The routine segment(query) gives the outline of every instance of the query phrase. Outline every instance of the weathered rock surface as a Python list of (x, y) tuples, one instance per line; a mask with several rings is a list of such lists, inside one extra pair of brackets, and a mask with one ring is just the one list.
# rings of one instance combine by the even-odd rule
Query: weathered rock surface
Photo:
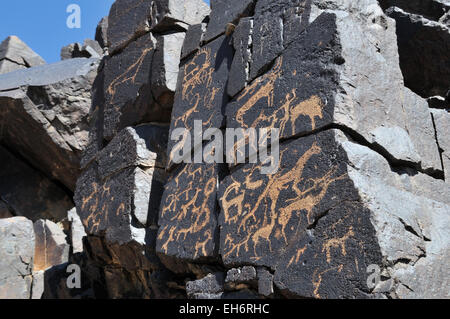
[(33, 271), (39, 271), (46, 270), (54, 266), (66, 263), (69, 257), (69, 249), (70, 247), (66, 240), (66, 236), (60, 226), (48, 220), (39, 220), (34, 223), (34, 230), (36, 243), (35, 247), (34, 264)]
[(399, 52), (400, 58), (400, 64), (405, 80), (405, 85), (423, 97), (428, 97), (436, 95), (445, 96), (450, 87), (450, 31), (449, 27), (437, 22), (428, 20), (422, 16), (409, 13), (395, 7), (387, 9), (387, 14), (396, 20)]
[(77, 212), (75, 207), (68, 212), (68, 220), (71, 224), (70, 225), (71, 243), (72, 251), (73, 254), (82, 253), (83, 251), (83, 238), (86, 237), (86, 233), (84, 229), (84, 227), (80, 218)]
[(0, 74), (6, 73), (21, 69), (24, 69), (40, 65), (45, 64), (45, 61), (22, 41), (18, 37), (14, 36), (11, 36), (6, 39), (0, 44)]
[(108, 22), (108, 16), (104, 17), (103, 17), (99, 23), (96, 29), (95, 39), (99, 44), (102, 48), (107, 48), (108, 44), (107, 38)]
[(91, 101), (90, 89), (96, 74), (98, 59), (72, 59), (57, 63), (9, 73), (0, 76), (0, 120), (2, 131), (1, 137), (3, 143), (18, 153), (50, 177), (59, 181), (72, 191), (79, 173), (79, 166), (81, 154), (88, 142), (88, 117)]
[(58, 185), (53, 182), (18, 158), (13, 155), (4, 147), (0, 146), (0, 188), (1, 210), (4, 217), (13, 217), (7, 215), (23, 216), (35, 221), (42, 218), (50, 219), (58, 221), (64, 218), (65, 212), (73, 206), (70, 196)]
[(34, 235), (32, 222), (23, 217), (13, 217), (15, 218), (0, 219), (0, 299), (29, 299), (31, 295), (34, 248), (35, 239)]
[[(75, 188), (75, 207), (58, 226), (50, 221), (36, 221), (35, 272), (30, 265), (17, 293), (29, 298), (191, 298), (195, 299), (294, 298), (449, 298), (450, 218), (449, 96), (446, 69), (448, 0), (360, 0), (212, 1), (212, 12), (201, 2), (117, 0), (98, 28), (96, 37), (106, 53), (99, 65), (87, 107), (83, 89), (72, 91), (72, 74), (87, 74), (89, 60), (74, 58), (60, 64), (0, 75), (0, 114), (4, 128), (1, 143), (9, 155), (5, 172), (16, 172), (28, 193), (37, 188), (30, 172), (64, 185), (70, 197), (75, 174), (67, 168), (78, 167), (82, 171)], [(259, 131), (257, 142), (279, 154), (278, 168), (268, 175), (260, 147), (258, 161), (217, 163), (197, 162), (202, 146), (213, 155), (228, 155), (192, 133), (196, 121), (202, 120), (201, 130), (214, 129), (214, 143), (229, 128), (256, 129), (279, 128), (279, 150), (273, 138), (266, 142)], [(0, 216), (18, 215), (14, 203), (22, 192), (0, 179)], [(64, 285), (69, 263), (81, 266), (82, 288), (70, 290)], [(78, 106), (65, 113), (70, 95), (80, 99)], [(174, 161), (180, 151), (192, 151), (183, 164)], [(252, 146), (245, 134), (234, 146)], [(47, 206), (46, 197), (45, 187), (37, 190)], [(39, 146), (47, 152), (39, 157), (33, 151)], [(177, 141), (169, 137), (187, 128)], [(23, 133), (21, 123), (33, 129)], [(22, 169), (15, 157), (25, 162)], [(62, 148), (69, 152), (47, 151)]]
[(441, 110), (432, 110), (433, 121), (435, 125), (437, 142), (440, 149), (443, 168), (445, 173), (445, 181), (450, 183), (450, 140), (449, 136), (450, 130), (450, 115), (449, 111)]
[(61, 60), (65, 60), (75, 58), (101, 58), (103, 54), (103, 50), (99, 42), (95, 41), (97, 40), (86, 39), (83, 45), (79, 43), (73, 43), (66, 46), (61, 49)]
[(189, 25), (194, 24), (201, 23), (205, 17), (209, 14), (209, 7), (201, 0), (190, 0), (186, 1), (172, 0), (149, 1), (133, 0), (118, 0), (112, 5), (109, 16), (107, 36), (109, 49), (112, 54), (122, 49), (135, 39), (151, 31), (161, 31), (169, 29), (176, 29), (187, 30)]

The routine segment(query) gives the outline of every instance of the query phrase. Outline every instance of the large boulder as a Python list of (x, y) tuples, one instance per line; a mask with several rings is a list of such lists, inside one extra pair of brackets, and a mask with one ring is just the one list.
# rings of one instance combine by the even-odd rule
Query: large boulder
[(11, 36), (6, 39), (0, 44), (0, 74), (6, 73), (21, 69), (24, 69), (45, 64), (44, 60), (21, 40), (16, 36)]
[(98, 59), (89, 59), (79, 58), (13, 72), (0, 76), (0, 121), (2, 128), (2, 142), (11, 149), (19, 154), (51, 178), (57, 180), (66, 186), (69, 190), (73, 190), (79, 173), (80, 160), (82, 152), (88, 143), (88, 117), (91, 104), (91, 87), (97, 73)]

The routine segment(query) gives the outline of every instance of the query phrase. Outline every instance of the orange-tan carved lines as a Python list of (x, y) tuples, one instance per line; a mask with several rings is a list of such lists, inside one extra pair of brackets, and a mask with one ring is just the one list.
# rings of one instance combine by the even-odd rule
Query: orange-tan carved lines
[[(282, 65), (283, 61), (282, 58), (279, 58), (276, 63), (272, 71), (266, 75), (258, 79), (251, 85), (244, 90), (242, 94), (237, 100), (239, 101), (246, 97), (250, 94), (250, 97), (242, 107), (237, 111), (236, 116), (236, 120), (240, 123), (242, 127), (250, 127), (244, 123), (244, 115), (260, 100), (266, 98), (268, 106), (273, 106), (273, 97), (275, 83), (277, 79), (281, 76), (282, 72)], [(261, 83), (265, 83), (264, 84), (260, 86)]]
[(292, 125), (292, 134), (295, 134), (295, 122), (300, 115), (308, 116), (311, 121), (312, 130), (316, 130), (316, 122), (315, 118), (317, 117), (321, 119), (323, 118), (323, 110), (324, 106), (322, 100), (317, 96), (315, 95), (307, 100), (300, 103), (296, 106), (290, 110), (290, 117)]
[(293, 264), (298, 264), (298, 261), (299, 263), (301, 257), (305, 252), (307, 250), (307, 246), (306, 245), (302, 248), (297, 250), (296, 254), (292, 256), (289, 262), (287, 267), (291, 266)]
[(81, 209), (84, 210), (86, 205), (96, 196), (98, 191), (98, 187), (97, 183), (93, 182), (92, 185), (93, 190), (90, 195), (89, 194), (86, 198), (85, 196), (82, 201), (82, 205)]
[(124, 73), (123, 73), (111, 82), (106, 91), (111, 95), (111, 99), (110, 103), (114, 104), (114, 101), (116, 93), (117, 87), (122, 84), (131, 81), (131, 83), (134, 83), (137, 76), (139, 72), (148, 53), (154, 49), (152, 48), (145, 48), (142, 52), (140, 56), (135, 63), (133, 63), (130, 67), (126, 69)]
[[(169, 231), (168, 232), (168, 236), (166, 242), (163, 244), (161, 248), (164, 253), (167, 253), (168, 251), (168, 245), (174, 241), (174, 237), (173, 236), (176, 229), (176, 227), (170, 227)], [(168, 227), (169, 229), (169, 226), (166, 226), (160, 233), (159, 238), (161, 241), (164, 237), (164, 235), (167, 230)]]
[(206, 237), (204, 241), (198, 241), (195, 245), (195, 253), (194, 258), (196, 258), (200, 256), (207, 256), (206, 246), (214, 239), (210, 230), (209, 230), (205, 232), (205, 235)]
[[(211, 64), (211, 48), (202, 48), (197, 54), (184, 68), (184, 74), (182, 89), (182, 99), (189, 102), (191, 106), (183, 115), (175, 120), (175, 126), (178, 126), (179, 121), (183, 122), (185, 128), (190, 129), (187, 124), (187, 119), (191, 117), (193, 113), (200, 112), (198, 108), (200, 104), (210, 110), (213, 108), (213, 103), (220, 88), (212, 87), (214, 68)], [(202, 96), (196, 91), (199, 87), (203, 87), (206, 93)], [(204, 62), (199, 61), (203, 56)]]
[(330, 239), (323, 244), (322, 252), (326, 251), (326, 255), (327, 261), (329, 264), (331, 261), (331, 248), (340, 248), (343, 256), (346, 256), (346, 241), (351, 237), (355, 235), (353, 230), (353, 226), (351, 226), (346, 234), (339, 238), (334, 238)]
[[(201, 84), (205, 84), (208, 88), (212, 83), (212, 75), (215, 69), (211, 67), (211, 48), (202, 48), (196, 55), (192, 60), (192, 61), (185, 65), (185, 74), (183, 80), (182, 97), (184, 100), (189, 99), (194, 95), (194, 91), (197, 86)], [(200, 65), (198, 64), (198, 60), (203, 56), (205, 61)]]
[(313, 274), (313, 279), (312, 283), (314, 287), (314, 289), (313, 293), (316, 298), (320, 299), (321, 297), (318, 291), (319, 291), (323, 279), (323, 275), (330, 271), (336, 270), (339, 272), (341, 272), (343, 268), (343, 265), (341, 265), (326, 270), (321, 272), (317, 272), (319, 271), (316, 269)]

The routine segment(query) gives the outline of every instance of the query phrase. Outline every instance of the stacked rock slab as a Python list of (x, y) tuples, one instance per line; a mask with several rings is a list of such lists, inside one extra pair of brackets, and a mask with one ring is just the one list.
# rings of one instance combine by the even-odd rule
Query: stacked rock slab
[(0, 109), (1, 143), (18, 154), (50, 178), (58, 181), (73, 192), (79, 172), (81, 155), (88, 141), (88, 117), (91, 104), (91, 87), (96, 74), (99, 60), (79, 58), (17, 71), (6, 74), (0, 75)]
[(209, 12), (208, 6), (201, 0), (183, 1), (163, 0), (157, 1), (117, 0), (112, 6), (106, 23), (100, 25), (98, 35), (107, 45), (106, 51), (110, 53), (103, 60), (93, 87), (93, 96), (88, 146), (81, 162), (83, 171), (77, 183), (75, 198), (78, 213), (87, 233), (87, 238), (84, 242), (86, 248), (87, 262), (83, 270), (94, 284), (95, 294), (113, 298), (128, 297), (148, 298), (177, 296), (180, 285), (174, 282), (170, 285), (171, 273), (161, 265), (155, 250), (159, 205), (167, 178), (165, 170), (167, 163), (167, 144), (171, 110), (177, 85), (179, 61), (186, 31), (191, 24), (202, 23)]
[[(172, 114), (170, 134), (178, 128), (193, 129), (195, 120), (202, 120), (203, 128), (279, 128), (281, 141), (279, 169), (272, 175), (262, 174), (262, 164), (229, 165), (229, 170), (217, 164), (172, 164), (173, 155), (188, 144), (169, 141), (169, 180), (161, 205), (156, 248), (166, 266), (176, 272), (188, 274), (192, 265), (220, 259), (226, 269), (251, 265), (267, 271), (260, 278), (273, 278), (276, 295), (319, 298), (386, 297), (448, 297), (448, 270), (443, 265), (449, 253), (448, 232), (450, 219), (449, 184), (445, 182), (439, 145), (427, 101), (405, 87), (399, 61), (395, 21), (384, 14), (376, 0), (355, 1), (299, 1), (295, 3), (263, 1), (231, 2), (212, 1), (212, 18), (206, 27), (191, 27), (189, 39), (198, 39), (194, 45), (186, 44)], [(222, 290), (205, 288), (202, 293), (200, 284), (186, 287), (192, 298), (218, 297)], [(389, 280), (371, 283), (368, 277), (374, 266)], [(261, 281), (258, 285), (265, 296), (271, 294), (270, 285)], [(220, 208), (215, 207), (212, 196), (216, 196)]]
[(6, 39), (0, 44), (0, 74), (6, 73), (21, 69), (24, 69), (40, 65), (45, 64), (45, 61), (22, 41), (16, 36), (11, 36)]
[(0, 263), (0, 299), (28, 299), (31, 297), (33, 276), (32, 276), (35, 239), (33, 229), (33, 223), (24, 217), (13, 217), (15, 218), (0, 219), (0, 250), (1, 254)]

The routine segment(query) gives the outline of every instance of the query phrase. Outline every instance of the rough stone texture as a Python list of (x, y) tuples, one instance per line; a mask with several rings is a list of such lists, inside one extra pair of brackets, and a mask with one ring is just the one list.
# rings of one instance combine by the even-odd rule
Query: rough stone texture
[(78, 212), (89, 235), (98, 235), (106, 234), (106, 238), (109, 242), (122, 244), (134, 241), (144, 244), (145, 240), (145, 227), (156, 224), (156, 218), (158, 211), (158, 205), (153, 206), (152, 202), (159, 203), (165, 181), (165, 171), (155, 165), (165, 166), (165, 160), (157, 155), (164, 153), (167, 136), (167, 127), (150, 125), (126, 129), (113, 139), (108, 146), (99, 153), (96, 162), (92, 163), (84, 172), (78, 181), (75, 196)]
[(0, 299), (29, 299), (31, 294), (32, 274), (33, 265), (34, 247), (35, 240), (32, 222), (23, 217), (13, 217), (15, 218), (3, 219), (0, 220)]
[(61, 49), (61, 60), (65, 60), (75, 58), (101, 58), (103, 54), (103, 50), (99, 43), (96, 40), (86, 39), (83, 45), (79, 43), (73, 43), (66, 46)]
[(0, 74), (11, 72), (17, 70), (24, 69), (40, 65), (45, 64), (45, 61), (22, 41), (18, 37), (14, 36), (11, 36), (6, 39), (0, 44)]
[(401, 8), (406, 11), (414, 14), (418, 14), (428, 19), (437, 21), (444, 16), (446, 12), (450, 11), (450, 3), (446, 0), (380, 0), (379, 2), (381, 6), (384, 10), (390, 7), (395, 6)]
[[(449, 269), (450, 220), (448, 90), (445, 61), (448, 0), (357, 0), (213, 1), (211, 17), (204, 16), (200, 2), (118, 0), (111, 11), (108, 40), (113, 49), (102, 60), (93, 88), (88, 120), (89, 134), (76, 152), (84, 152), (75, 195), (77, 210), (59, 224), (69, 236), (72, 253), (66, 263), (47, 269), (42, 283), (40, 272), (34, 272), (33, 298), (192, 298), (196, 299), (309, 298), (449, 298)], [(203, 127), (225, 132), (227, 128), (280, 128), (279, 168), (270, 174), (265, 174), (262, 160), (240, 164), (173, 163), (168, 160), (189, 141), (187, 134), (178, 142), (168, 138), (177, 128), (193, 129), (194, 120), (203, 120)], [(13, 90), (2, 94), (17, 95), (21, 86), (48, 81), (33, 69), (21, 74), (20, 70), (0, 79), (0, 84)], [(67, 265), (74, 263), (82, 268), (82, 289), (68, 290), (65, 283)], [(12, 138), (0, 140), (17, 157), (25, 159), (26, 164), (51, 176), (40, 162), (23, 155)], [(24, 105), (46, 105), (35, 91), (21, 89), (30, 102)], [(59, 80), (80, 61), (72, 58), (71, 63), (47, 67), (60, 70)], [(417, 71), (429, 73), (416, 88), (411, 86), (409, 75)], [(73, 232), (78, 213), (87, 234), (83, 241)], [(372, 286), (369, 275), (374, 266), (380, 267), (381, 281)], [(404, 68), (405, 54), (418, 58), (417, 49), (424, 51), (421, 59)], [(193, 137), (194, 159), (200, 147), (212, 145)], [(15, 214), (9, 202), (0, 198), (5, 215)], [(412, 40), (415, 44), (408, 53), (403, 44)], [(45, 257), (46, 253), (35, 255), (38, 262)], [(276, 151), (272, 140), (265, 145)], [(76, 133), (68, 130), (66, 141)], [(250, 144), (243, 139), (234, 146)]]
[[(426, 101), (404, 87), (398, 59), (395, 29), (395, 23), (390, 19), (386, 18), (376, 1), (366, 0), (361, 3), (348, 3), (344, 1), (336, 1), (335, 6), (328, 4), (329, 9), (325, 10), (336, 16), (336, 29), (341, 49), (336, 61), (340, 84), (335, 98), (334, 117), (333, 122), (355, 130), (368, 142), (377, 146), (393, 161), (410, 162), (424, 170), (433, 171), (440, 171), (439, 155), (434, 138), (433, 127)], [(313, 3), (311, 11), (311, 20), (321, 13), (326, 6)], [(398, 140), (389, 136), (401, 130), (405, 131)], [(319, 21), (320, 16), (309, 28)], [(398, 153), (399, 148), (403, 149), (403, 153)], [(361, 68), (361, 64), (367, 67)]]
[(232, 1), (220, 0), (212, 0), (211, 5), (212, 11), (210, 17), (210, 22), (208, 25), (207, 31), (205, 35), (205, 41), (209, 41), (224, 33), (225, 33), (227, 24), (230, 23), (236, 23), (241, 17), (249, 14), (254, 6), (255, 0)]
[(445, 96), (450, 87), (450, 28), (437, 22), (431, 21), (421, 16), (408, 13), (395, 7), (388, 10), (387, 14), (396, 20), (397, 24), (397, 32), (400, 60), (400, 64), (405, 80), (405, 85), (424, 98), (436, 95)]
[(163, 112), (153, 102), (153, 97), (151, 93), (151, 79), (152, 63), (156, 41), (150, 34), (146, 34), (128, 45), (121, 53), (106, 60), (104, 69), (105, 75), (104, 90), (105, 94), (104, 137), (110, 139), (122, 129), (128, 126), (137, 124), (141, 121), (146, 121), (157, 120), (164, 117)]
[(180, 60), (182, 47), (185, 36), (185, 32), (179, 32), (160, 36), (157, 38), (158, 44), (157, 44), (153, 60), (152, 69), (152, 91), (154, 98), (163, 109), (171, 109), (173, 104), (173, 99), (177, 84)]
[(0, 200), (0, 219), (14, 217), (10, 209), (6, 203), (2, 200)]
[(56, 220), (60, 220), (64, 218), (65, 212), (73, 206), (72, 200), (68, 194), (56, 184), (28, 165), (24, 162), (13, 155), (6, 149), (0, 146), (0, 197), (2, 205), (2, 211), (6, 211), (17, 216), (24, 216), (34, 221), (43, 218)]
[(84, 229), (84, 227), (80, 218), (76, 211), (76, 208), (72, 208), (68, 213), (68, 220), (71, 224), (70, 225), (70, 232), (72, 252), (74, 254), (83, 252), (83, 238), (86, 237), (86, 233)]
[(450, 189), (443, 181), (434, 179), (424, 174), (409, 175), (405, 173), (396, 173), (392, 171), (387, 161), (378, 154), (367, 148), (350, 141), (340, 133), (336, 132), (337, 140), (348, 155), (349, 161), (348, 173), (364, 202), (365, 207), (370, 209), (378, 243), (385, 262), (384, 266), (389, 277), (395, 280), (395, 284), (392, 290), (395, 296), (403, 298), (448, 298), (449, 275), (448, 268), (444, 266), (449, 255)]
[(433, 121), (435, 125), (437, 142), (441, 152), (441, 156), (443, 167), (445, 174), (445, 181), (450, 184), (450, 140), (449, 136), (450, 130), (450, 115), (449, 111), (441, 110), (432, 110)]
[(224, 273), (215, 273), (213, 274), (209, 274), (205, 277), (201, 279), (195, 281), (187, 282), (186, 287), (187, 297), (194, 299), (215, 299), (220, 298), (221, 294), (219, 293), (223, 292), (224, 278)]
[(204, 34), (206, 30), (206, 24), (198, 24), (194, 25), (191, 25), (188, 29), (186, 33), (186, 37), (182, 48), (181, 58), (183, 59), (187, 57), (191, 54), (195, 52), (199, 49), (203, 39)]
[(21, 70), (0, 76), (0, 94), (0, 121), (2, 142), (36, 166), (47, 175), (59, 181), (72, 191), (79, 173), (79, 165), (81, 154), (88, 141), (88, 117), (91, 101), (90, 89), (95, 77), (98, 64), (98, 59), (73, 59), (54, 64), (36, 67), (26, 70)]
[(102, 48), (106, 48), (108, 45), (108, 40), (107, 36), (108, 28), (108, 16), (102, 18), (97, 26), (95, 35), (95, 39), (99, 44)]
[(230, 269), (227, 273), (225, 280), (225, 288), (228, 290), (239, 290), (245, 288), (247, 284), (255, 284), (257, 277), (257, 272), (255, 268), (251, 266), (245, 266), (243, 267)]
[(233, 34), (233, 45), (236, 52), (231, 66), (227, 90), (228, 95), (233, 97), (243, 89), (249, 79), (249, 70), (251, 55), (250, 47), (252, 44), (253, 20), (249, 18), (242, 18), (240, 21)]
[(266, 269), (262, 267), (257, 268), (258, 284), (258, 293), (263, 296), (267, 297), (273, 295), (274, 291), (273, 279), (273, 275)]
[(186, 31), (189, 25), (194, 24), (201, 23), (205, 17), (209, 14), (209, 7), (201, 0), (190, 0), (182, 2), (177, 0), (144, 1), (140, 0), (118, 0), (112, 5), (109, 16), (107, 36), (110, 53), (114, 53), (124, 48), (132, 41), (137, 38), (152, 30), (162, 31), (176, 27)]
[(48, 220), (39, 220), (34, 223), (35, 242), (36, 241), (35, 247), (34, 264), (33, 271), (42, 271), (57, 265), (63, 264), (67, 262), (69, 257), (69, 251), (70, 247), (66, 240), (66, 236), (64, 233), (62, 228), (56, 224)]
[[(229, 42), (229, 38), (222, 36), (201, 48), (192, 58), (187, 60), (181, 68), (178, 81), (178, 85), (172, 114), (172, 118), (169, 137), (175, 129), (181, 128), (190, 130), (194, 128), (194, 120), (201, 120), (202, 124), (203, 132), (210, 128), (221, 128), (223, 124), (224, 120), (222, 109), (226, 102), (227, 98), (225, 87), (227, 82), (228, 73), (232, 60), (232, 48)], [(168, 144), (169, 156), (169, 167), (171, 167), (174, 152), (176, 152), (180, 149), (173, 147), (180, 142), (170, 139)]]
[(218, 235), (216, 194), (218, 167), (214, 164), (185, 164), (178, 168), (172, 175), (166, 185), (161, 204), (158, 224), (159, 228), (156, 246), (159, 253), (169, 256), (187, 260), (197, 260), (215, 256), (217, 252), (216, 240)]

